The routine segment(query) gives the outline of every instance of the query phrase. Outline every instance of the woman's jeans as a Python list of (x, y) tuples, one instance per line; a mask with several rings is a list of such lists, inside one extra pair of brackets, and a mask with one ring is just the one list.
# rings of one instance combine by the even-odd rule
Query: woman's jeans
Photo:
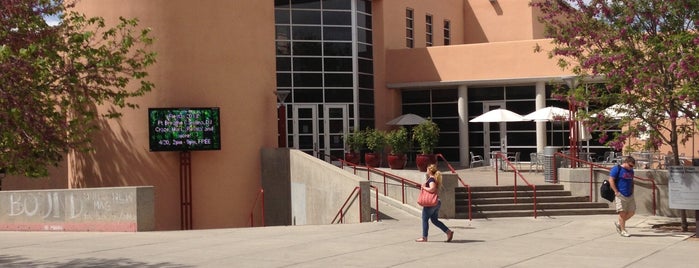
[(423, 207), (422, 214), (422, 237), (427, 237), (428, 233), (429, 225), (428, 220), (431, 220), (432, 223), (446, 233), (450, 230), (448, 227), (438, 219), (439, 210), (441, 206), (441, 199), (436, 206), (430, 207)]

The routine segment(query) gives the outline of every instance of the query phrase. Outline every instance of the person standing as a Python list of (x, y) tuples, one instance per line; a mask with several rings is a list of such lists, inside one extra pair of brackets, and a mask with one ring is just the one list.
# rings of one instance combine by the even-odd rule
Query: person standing
[[(447, 236), (446, 242), (450, 242), (452, 240), (454, 232), (448, 228), (445, 224), (438, 219), (439, 210), (441, 206), (441, 200), (438, 199), (437, 205), (430, 207), (423, 207), (422, 214), (422, 237), (418, 238), (415, 242), (427, 242), (429, 226), (428, 220), (431, 220), (432, 223), (443, 231)], [(438, 194), (439, 190), (442, 186), (442, 175), (435, 164), (431, 164), (427, 167), (426, 178), (426, 182), (421, 185), (421, 190), (425, 190), (429, 192)]]
[(626, 229), (626, 222), (635, 214), (636, 206), (633, 194), (634, 190), (634, 167), (636, 162), (633, 157), (628, 156), (624, 158), (622, 165), (618, 165), (611, 169), (609, 181), (611, 187), (615, 193), (615, 198), (614, 202), (618, 216), (618, 221), (614, 222), (617, 233), (624, 237), (629, 237), (630, 235)]

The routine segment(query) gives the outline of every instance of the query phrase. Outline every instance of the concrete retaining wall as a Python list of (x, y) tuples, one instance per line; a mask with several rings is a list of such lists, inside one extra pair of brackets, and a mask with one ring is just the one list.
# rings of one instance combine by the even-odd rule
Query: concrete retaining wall
[[(635, 175), (639, 177), (651, 179), (655, 182), (657, 188), (656, 193), (656, 215), (660, 216), (675, 217), (679, 217), (681, 211), (669, 208), (668, 185), (668, 180), (669, 174), (667, 170), (651, 170), (635, 169)], [(559, 181), (575, 195), (590, 195), (590, 168), (581, 169), (558, 168)], [(652, 183), (648, 181), (636, 180), (635, 185), (634, 192), (637, 208), (636, 214), (653, 215), (652, 194)], [(592, 192), (593, 202), (608, 202), (600, 197), (599, 190), (602, 181), (609, 178), (609, 171), (602, 169), (593, 169)], [(693, 211), (686, 211), (691, 218), (694, 214)]]
[(0, 191), (0, 230), (23, 231), (120, 231), (124, 232), (151, 231), (155, 229), (154, 212), (154, 187), (115, 187), (108, 188), (63, 189), (49, 190)]
[(262, 150), (262, 184), (265, 190), (265, 224), (269, 226), (276, 225), (297, 225), (330, 224), (347, 199), (357, 186), (361, 188), (361, 195), (353, 194), (343, 211), (345, 223), (360, 223), (360, 206), (361, 210), (361, 222), (367, 222), (371, 220), (371, 209), (370, 196), (376, 195), (370, 189), (368, 181), (345, 171), (331, 164), (297, 150), (267, 148)]
[[(416, 188), (412, 183), (408, 182), (403, 183), (399, 180), (392, 179), (384, 176), (383, 174), (371, 173), (370, 179), (373, 186), (377, 187), (380, 195), (385, 195), (400, 202), (404, 200), (404, 204), (412, 206), (418, 209), (423, 209), (416, 202), (420, 192), (419, 188)], [(454, 218), (456, 213), (455, 204), (455, 189), (458, 185), (458, 178), (457, 174), (443, 173), (443, 185), (440, 190), (439, 195), (441, 203), (440, 214), (440, 218)], [(424, 173), (419, 173), (415, 172), (411, 177), (403, 177), (407, 180), (418, 183), (425, 183)], [(359, 176), (366, 178), (367, 174), (366, 170), (361, 170)], [(352, 172), (354, 168), (346, 167), (346, 170)]]

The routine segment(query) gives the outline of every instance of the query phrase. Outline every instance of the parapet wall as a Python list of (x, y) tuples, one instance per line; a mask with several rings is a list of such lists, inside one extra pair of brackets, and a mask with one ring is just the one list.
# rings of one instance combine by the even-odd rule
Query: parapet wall
[(155, 229), (154, 214), (154, 187), (120, 187), (98, 188), (39, 190), (15, 191), (0, 191), (0, 230), (11, 231), (115, 231), (122, 232), (151, 231)]
[[(591, 189), (594, 202), (608, 202), (600, 197), (599, 190), (602, 181), (609, 178), (609, 171), (602, 169), (593, 169), (592, 188), (590, 189), (590, 168), (584, 168), (572, 169), (570, 168), (558, 168), (560, 182), (575, 195), (590, 195)], [(655, 193), (656, 207), (656, 216), (677, 217), (680, 215), (680, 210), (669, 208), (668, 183), (669, 174), (667, 170), (653, 170), (635, 169), (635, 176), (644, 178), (651, 179), (655, 182), (656, 189)], [(652, 182), (641, 180), (635, 180), (634, 195), (636, 201), (637, 209), (636, 214), (653, 215), (653, 199)], [(693, 215), (693, 211), (688, 211), (688, 215)]]

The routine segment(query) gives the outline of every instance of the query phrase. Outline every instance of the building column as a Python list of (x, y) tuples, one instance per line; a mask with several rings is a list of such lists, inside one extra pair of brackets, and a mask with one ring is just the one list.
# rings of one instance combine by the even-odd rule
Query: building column
[[(537, 152), (543, 152), (546, 145), (546, 130), (547, 132), (546, 126), (547, 122), (543, 121), (538, 121), (540, 122), (536, 122), (536, 144)], [(543, 80), (536, 83), (536, 89), (535, 106), (536, 110), (541, 109), (546, 107), (546, 84)]]
[(458, 88), (458, 105), (459, 127), (459, 148), (460, 166), (468, 166), (470, 162), (470, 157), (469, 153), (470, 149), (469, 140), (468, 115), (468, 108), (467, 85), (460, 85)]

